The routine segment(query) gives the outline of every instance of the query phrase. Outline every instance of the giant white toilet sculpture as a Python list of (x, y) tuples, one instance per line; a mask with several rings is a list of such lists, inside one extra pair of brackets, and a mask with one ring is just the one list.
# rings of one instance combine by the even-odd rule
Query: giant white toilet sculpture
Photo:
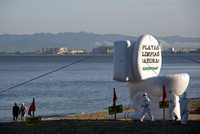
[(180, 112), (180, 107), (179, 96), (183, 95), (186, 91), (189, 81), (190, 77), (187, 73), (175, 74), (160, 76), (159, 75), (161, 68), (162, 62), (161, 47), (158, 40), (151, 35), (147, 34), (148, 35), (143, 35), (139, 37), (136, 41), (116, 41), (114, 44), (114, 77), (113, 79), (118, 81), (127, 82), (129, 89), (130, 93), (131, 105), (136, 111), (130, 114), (131, 118), (139, 119), (141, 115), (142, 95), (145, 91), (148, 93), (151, 99), (151, 105), (152, 113), (155, 119), (163, 119), (163, 110), (159, 108), (159, 102), (162, 95), (163, 87), (165, 85), (167, 91), (167, 95), (169, 102), (169, 107), (166, 113), (166, 119), (172, 119), (172, 113), (174, 112), (178, 117), (178, 119), (181, 119)]

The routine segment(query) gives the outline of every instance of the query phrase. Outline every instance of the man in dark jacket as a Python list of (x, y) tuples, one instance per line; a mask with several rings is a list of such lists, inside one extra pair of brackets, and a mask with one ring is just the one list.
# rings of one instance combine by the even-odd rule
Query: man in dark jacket
[(19, 111), (19, 107), (16, 102), (15, 104), (14, 102), (14, 105), (12, 111), (13, 116), (13, 120), (17, 120), (18, 119)]

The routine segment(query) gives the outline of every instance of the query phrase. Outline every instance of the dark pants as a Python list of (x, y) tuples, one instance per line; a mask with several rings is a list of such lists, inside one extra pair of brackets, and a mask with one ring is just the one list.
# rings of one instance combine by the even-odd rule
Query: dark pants
[(13, 120), (17, 120), (18, 119), (18, 115), (13, 115)]

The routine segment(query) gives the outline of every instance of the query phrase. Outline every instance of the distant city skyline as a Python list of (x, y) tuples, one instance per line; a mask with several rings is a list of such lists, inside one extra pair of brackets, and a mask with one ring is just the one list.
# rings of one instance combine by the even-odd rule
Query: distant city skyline
[(199, 26), (200, 22), (200, 7), (199, 9), (200, 1), (198, 0), (167, 0), (163, 1), (157, 0), (125, 0), (121, 1), (111, 0), (103, 0), (99, 1), (95, 0), (58, 0), (60, 1), (51, 0), (0, 0), (0, 34), (28, 34), (44, 32), (44, 33), (75, 32), (85, 31), (86, 32), (91, 32), (101, 34), (119, 34), (137, 36), (145, 33), (149, 33), (158, 36), (163, 36), (178, 35), (188, 37), (200, 37), (200, 30)]

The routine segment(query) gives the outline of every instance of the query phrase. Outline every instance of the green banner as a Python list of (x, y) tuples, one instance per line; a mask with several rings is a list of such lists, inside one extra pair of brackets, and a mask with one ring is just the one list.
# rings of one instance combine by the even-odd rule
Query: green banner
[(109, 114), (111, 115), (117, 113), (122, 113), (123, 111), (123, 106), (121, 105), (118, 105), (114, 106), (110, 106), (108, 109)]
[(160, 101), (159, 103), (159, 107), (162, 109), (170, 107), (169, 106), (169, 101)]

